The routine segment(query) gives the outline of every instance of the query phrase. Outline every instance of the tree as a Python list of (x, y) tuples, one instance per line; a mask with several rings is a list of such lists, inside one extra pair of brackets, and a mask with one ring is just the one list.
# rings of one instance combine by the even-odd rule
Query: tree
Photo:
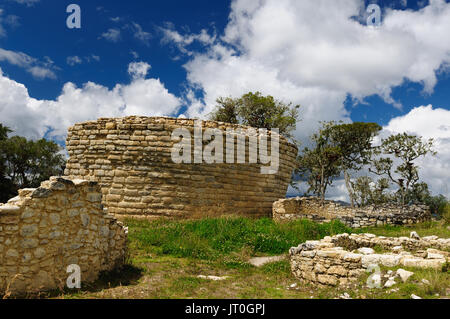
[(280, 101), (276, 100), (271, 96), (264, 96), (259, 92), (254, 93), (250, 92), (239, 98), (225, 98), (221, 97), (216, 100), (217, 103), (216, 110), (209, 115), (210, 120), (230, 123), (246, 125), (258, 128), (265, 128), (269, 130), (275, 128), (279, 128), (279, 133), (289, 138), (292, 138), (291, 132), (295, 130), (299, 115), (298, 110), (301, 107), (298, 105), (292, 106), (292, 103), (286, 104)]
[(5, 130), (3, 126), (0, 126), (0, 201), (3, 202), (15, 195), (20, 188), (38, 187), (42, 181), (44, 181), (55, 175), (61, 175), (64, 169), (65, 161), (63, 155), (59, 153), (61, 149), (56, 143), (42, 139), (34, 141), (19, 136), (7, 137), (7, 133), (11, 130)]
[(354, 192), (352, 189), (351, 178), (349, 172), (351, 170), (360, 171), (364, 165), (369, 164), (373, 148), (372, 145), (373, 138), (377, 135), (382, 128), (378, 124), (374, 123), (355, 122), (350, 124), (345, 124), (333, 125), (330, 127), (331, 131), (331, 137), (335, 145), (340, 148), (342, 169), (344, 175), (345, 181), (352, 207), (354, 206), (355, 198)]
[[(392, 182), (398, 186), (399, 201), (402, 206), (411, 201), (408, 197), (412, 190), (418, 187), (419, 175), (419, 168), (413, 161), (428, 154), (437, 155), (433, 148), (433, 139), (424, 142), (420, 137), (404, 133), (393, 135), (382, 141), (381, 145), (375, 149), (374, 154), (378, 157), (372, 160), (372, 167), (369, 167), (369, 171), (380, 176), (386, 176)], [(390, 157), (379, 157), (382, 155), (387, 155)], [(394, 159), (400, 163), (398, 164), (394, 163)]]
[(309, 185), (308, 192), (312, 192), (318, 196), (323, 204), (328, 186), (332, 185), (334, 179), (340, 175), (342, 162), (341, 163), (342, 156), (341, 149), (333, 143), (331, 127), (332, 128), (335, 122), (322, 122), (322, 126), (318, 133), (315, 133), (310, 137), (314, 144), (314, 148), (305, 147), (298, 159), (298, 167), (296, 171), (299, 175), (306, 178)]
[(351, 185), (353, 192), (354, 200), (356, 204), (360, 207), (370, 205), (370, 204), (377, 205), (388, 202), (390, 197), (390, 196), (384, 192), (390, 187), (388, 179), (384, 178), (380, 178), (375, 182), (371, 177), (367, 176), (360, 176), (355, 181), (351, 181)]
[(308, 182), (312, 191), (324, 200), (326, 188), (332, 184), (334, 178), (338, 177), (343, 171), (353, 207), (355, 200), (355, 196), (352, 190), (349, 170), (360, 170), (362, 166), (368, 163), (372, 149), (372, 143), (373, 137), (377, 135), (381, 128), (378, 124), (357, 122), (349, 124), (336, 123), (334, 120), (329, 122), (323, 122), (318, 134), (313, 134), (312, 139), (315, 144), (315, 149), (304, 148), (303, 154), (299, 159), (299, 172), (303, 175), (310, 174)]
[(8, 137), (8, 135), (11, 131), (9, 128), (0, 124), (0, 202), (4, 202), (10, 198), (14, 196), (14, 186), (10, 180), (6, 178), (5, 173), (6, 175), (6, 160), (4, 152), (1, 149), (1, 147)]

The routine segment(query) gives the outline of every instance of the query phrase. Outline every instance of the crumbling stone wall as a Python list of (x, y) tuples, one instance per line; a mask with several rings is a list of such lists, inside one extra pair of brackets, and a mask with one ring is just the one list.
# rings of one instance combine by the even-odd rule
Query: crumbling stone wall
[[(171, 157), (172, 147), (180, 141), (171, 139), (174, 129), (185, 128), (194, 136), (195, 121), (188, 119), (136, 117), (125, 118), (102, 118), (98, 120), (77, 124), (70, 128), (66, 145), (70, 156), (65, 173), (69, 178), (80, 178), (99, 182), (102, 189), (104, 202), (110, 213), (121, 215), (185, 217), (207, 214), (219, 214), (232, 213), (253, 216), (271, 216), (273, 202), (285, 196), (297, 155), (297, 148), (283, 137), (280, 138), (279, 149), (280, 156), (278, 173), (270, 175), (261, 173), (261, 167), (266, 166), (259, 161), (255, 164), (249, 164), (249, 141), (246, 137), (246, 164), (213, 163), (179, 164), (174, 163)], [(224, 132), (228, 129), (248, 129), (248, 127), (217, 122), (203, 121), (202, 126), (203, 131), (208, 128), (219, 129)], [(224, 144), (224, 159), (228, 150)]]
[[(450, 239), (439, 238), (435, 235), (421, 238), (416, 234), (410, 238), (406, 237), (378, 237), (372, 234), (341, 234), (331, 237), (327, 237), (319, 241), (308, 241), (290, 249), (290, 262), (292, 271), (295, 277), (301, 281), (320, 286), (350, 285), (358, 281), (362, 274), (372, 265), (391, 267), (397, 266), (440, 269), (449, 259)], [(381, 249), (384, 251), (376, 253), (373, 248)]]
[(68, 276), (67, 267), (73, 264), (80, 266), (82, 284), (95, 280), (100, 272), (114, 269), (122, 264), (126, 255), (126, 245), (127, 229), (111, 215), (107, 214), (101, 203), (102, 197), (98, 183), (81, 180), (69, 180), (53, 177), (36, 189), (24, 189), (19, 191), (19, 196), (12, 199), (6, 204), (0, 204), (0, 293), (27, 294), (64, 287)]
[(349, 206), (344, 206), (337, 202), (326, 200), (323, 206), (318, 198), (314, 197), (296, 197), (298, 198), (283, 199), (278, 201), (273, 204), (273, 218), (278, 221), (284, 221), (304, 218), (320, 222), (326, 222), (335, 219), (339, 220), (349, 227), (358, 228), (364, 227), (379, 226), (389, 224), (400, 225), (409, 224), (413, 224), (426, 221), (431, 219), (431, 210), (425, 205), (411, 205), (402, 207), (394, 205), (387, 205), (360, 207), (352, 208)]

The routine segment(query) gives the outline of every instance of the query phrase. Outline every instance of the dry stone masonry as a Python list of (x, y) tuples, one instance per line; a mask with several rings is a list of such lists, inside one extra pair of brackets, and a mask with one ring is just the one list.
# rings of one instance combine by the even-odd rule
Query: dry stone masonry
[(431, 219), (431, 213), (429, 207), (425, 205), (412, 205), (403, 207), (399, 206), (391, 205), (372, 206), (352, 208), (351, 207), (342, 205), (338, 202), (326, 200), (322, 206), (319, 199), (315, 197), (296, 197), (298, 198), (281, 199), (273, 204), (273, 218), (277, 221), (285, 221), (299, 219), (309, 219), (319, 222), (327, 222), (335, 219), (339, 220), (349, 227), (356, 228), (378, 226), (389, 224), (399, 225), (420, 223)]
[(38, 189), (21, 189), (19, 195), (5, 204), (0, 204), (0, 295), (7, 293), (16, 294), (34, 293), (64, 287), (68, 277), (67, 266), (75, 264), (81, 268), (81, 284), (95, 280), (101, 271), (108, 271), (120, 266), (126, 256), (126, 245), (127, 229), (111, 215), (107, 214), (101, 203), (102, 194), (97, 183), (83, 180), (70, 180), (54, 177), (44, 183)]
[[(102, 189), (104, 203), (110, 213), (118, 215), (154, 217), (162, 216), (175, 217), (191, 217), (204, 214), (220, 214), (231, 213), (257, 217), (271, 215), (273, 202), (285, 196), (295, 163), (297, 148), (281, 136), (279, 143), (279, 168), (277, 174), (261, 174), (261, 167), (266, 166), (261, 163), (249, 164), (249, 140), (246, 136), (246, 163), (200, 163), (194, 164), (176, 163), (172, 160), (171, 153), (174, 146), (181, 138), (173, 140), (172, 135), (175, 129), (186, 129), (194, 136), (195, 121), (190, 119), (135, 117), (125, 118), (102, 118), (98, 120), (78, 124), (70, 128), (66, 145), (70, 156), (65, 173), (68, 177), (98, 181)], [(235, 137), (242, 137), (238, 130), (245, 130), (249, 127), (218, 122), (202, 121), (202, 129), (220, 129), (223, 133), (228, 129), (236, 130)], [(228, 151), (224, 144), (224, 157)]]
[(308, 241), (298, 246), (290, 249), (290, 263), (293, 274), (301, 281), (320, 286), (334, 286), (341, 285), (346, 286), (356, 282), (369, 268), (375, 265), (390, 267), (402, 266), (407, 267), (440, 269), (449, 259), (450, 240), (431, 236), (420, 238), (414, 231), (410, 237), (378, 237), (372, 234), (342, 234), (331, 237), (327, 237), (319, 241)]

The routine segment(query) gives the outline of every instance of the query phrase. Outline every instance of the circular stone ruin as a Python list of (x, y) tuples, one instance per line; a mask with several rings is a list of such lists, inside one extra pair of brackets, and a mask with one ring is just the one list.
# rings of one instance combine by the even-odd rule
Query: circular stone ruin
[[(104, 118), (93, 121), (77, 124), (69, 129), (66, 146), (70, 156), (64, 174), (70, 178), (85, 179), (98, 182), (102, 189), (104, 203), (110, 213), (122, 215), (146, 216), (191, 217), (230, 213), (258, 217), (271, 215), (273, 202), (285, 196), (294, 166), (298, 150), (296, 146), (283, 137), (273, 132), (262, 132), (245, 126), (216, 122), (187, 119), (140, 117)], [(205, 138), (208, 129), (220, 130), (223, 148), (223, 162), (208, 163), (201, 155), (212, 140)], [(173, 159), (173, 149), (185, 139), (173, 132), (179, 129), (192, 137), (190, 144), (192, 154), (187, 155), (192, 163), (176, 163)], [(265, 148), (268, 156), (272, 155), (272, 141), (279, 136), (279, 162), (274, 173), (264, 173), (264, 169), (274, 163), (261, 160), (260, 150)], [(245, 158), (239, 157), (238, 141), (245, 141)], [(198, 149), (199, 145), (194, 143), (195, 134), (204, 137), (200, 143), (200, 158)], [(258, 151), (251, 147), (256, 139)], [(261, 144), (265, 137), (268, 145)]]

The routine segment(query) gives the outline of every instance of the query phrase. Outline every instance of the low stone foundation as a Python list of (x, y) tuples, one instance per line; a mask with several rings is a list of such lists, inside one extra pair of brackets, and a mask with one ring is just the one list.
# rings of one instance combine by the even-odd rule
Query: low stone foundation
[[(326, 237), (320, 241), (308, 241), (298, 246), (290, 249), (290, 262), (292, 271), (295, 277), (301, 281), (321, 286), (349, 285), (357, 281), (370, 265), (376, 265), (390, 267), (398, 266), (424, 268), (434, 268), (439, 269), (449, 259), (450, 239), (441, 239), (436, 236), (431, 236), (420, 238), (413, 232), (416, 236), (412, 238), (404, 237), (378, 237), (372, 234), (343, 234), (331, 237)], [(373, 248), (386, 251), (382, 253), (375, 253)]]
[(96, 280), (100, 272), (114, 269), (123, 264), (126, 254), (127, 229), (111, 215), (106, 213), (101, 202), (102, 197), (101, 190), (97, 183), (81, 180), (70, 180), (59, 178), (51, 178), (36, 189), (24, 189), (19, 191), (19, 196), (12, 199), (6, 204), (0, 204), (0, 294), (23, 295), (65, 287), (68, 278), (67, 267), (73, 264), (79, 265), (81, 272), (81, 284)]
[(350, 206), (345, 206), (337, 202), (326, 200), (322, 206), (319, 199), (315, 197), (297, 197), (295, 198), (283, 199), (273, 203), (273, 209), (272, 211), (274, 220), (279, 221), (286, 221), (304, 218), (319, 222), (327, 222), (335, 219), (339, 220), (346, 225), (353, 228), (380, 226), (388, 224), (398, 225), (413, 224), (426, 221), (431, 219), (431, 210), (425, 205), (413, 205), (401, 207), (393, 205), (372, 206), (351, 208)]

